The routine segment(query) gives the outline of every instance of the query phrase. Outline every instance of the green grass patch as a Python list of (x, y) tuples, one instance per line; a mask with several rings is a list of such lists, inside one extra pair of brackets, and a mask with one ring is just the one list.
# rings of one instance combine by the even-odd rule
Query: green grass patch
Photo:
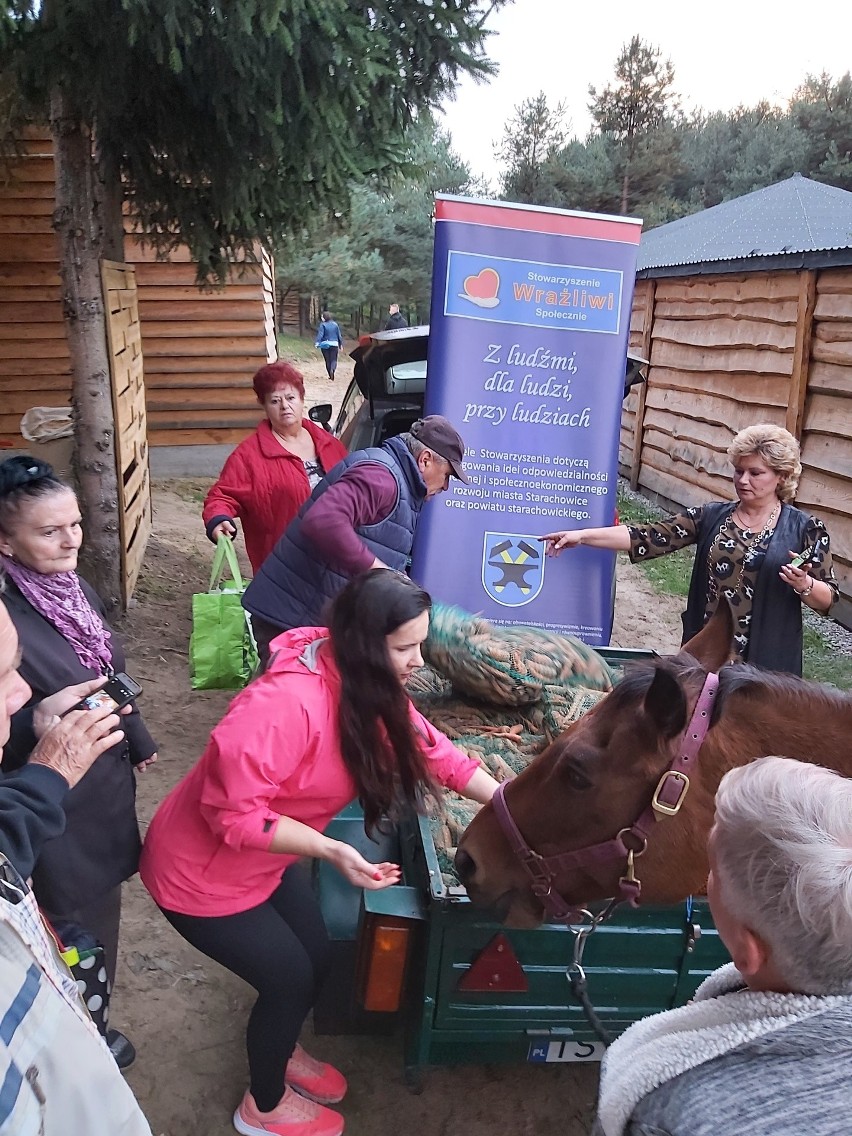
[(318, 359), (318, 352), (314, 345), (313, 338), (303, 338), (293, 335), (279, 333), (277, 338), (279, 358), (288, 361), (303, 362)]
[(816, 630), (806, 624), (804, 628), (803, 674), (805, 678), (833, 685), (842, 690), (852, 690), (852, 660), (850, 656), (841, 654)]
[[(688, 594), (694, 559), (694, 547), (689, 547), (643, 563), (639, 565), (657, 592), (684, 597)], [(619, 489), (618, 500), (619, 519), (623, 524), (640, 525), (654, 522), (666, 516), (663, 512), (649, 503)]]
[(202, 505), (209, 489), (213, 482), (212, 478), (206, 481), (197, 481), (193, 479), (181, 478), (170, 478), (166, 479), (158, 479), (154, 484), (154, 494), (159, 487), (170, 491), (183, 500), (193, 504)]

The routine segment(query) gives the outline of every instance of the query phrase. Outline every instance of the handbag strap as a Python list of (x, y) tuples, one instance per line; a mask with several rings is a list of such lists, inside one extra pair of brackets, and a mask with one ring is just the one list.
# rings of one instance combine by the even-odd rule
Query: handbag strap
[(235, 587), (238, 591), (242, 592), (246, 586), (241, 574), (232, 539), (224, 535), (219, 535), (212, 567), (209, 588), (209, 593), (217, 590), (225, 573), (226, 566), (230, 573)]

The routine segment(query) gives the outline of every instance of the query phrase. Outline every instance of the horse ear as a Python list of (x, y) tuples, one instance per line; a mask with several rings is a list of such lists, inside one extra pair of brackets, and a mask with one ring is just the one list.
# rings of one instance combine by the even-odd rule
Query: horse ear
[(716, 672), (732, 658), (734, 627), (734, 617), (729, 603), (723, 595), (719, 600), (713, 614), (701, 630), (681, 648), (686, 652), (709, 672)]
[(643, 707), (645, 712), (652, 720), (660, 733), (666, 738), (674, 737), (685, 728), (687, 719), (687, 707), (685, 695), (677, 679), (666, 667), (658, 666), (655, 670), (654, 678), (645, 696)]

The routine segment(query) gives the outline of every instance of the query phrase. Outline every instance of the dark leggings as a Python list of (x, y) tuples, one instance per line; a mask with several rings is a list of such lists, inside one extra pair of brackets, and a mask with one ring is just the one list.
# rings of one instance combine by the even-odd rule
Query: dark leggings
[(265, 903), (236, 915), (216, 917), (194, 917), (163, 909), (164, 916), (186, 941), (252, 985), (259, 995), (249, 1017), (246, 1036), (251, 1092), (259, 1110), (266, 1112), (273, 1110), (285, 1092), (285, 1069), (307, 1016), (316, 1001), (330, 965), (330, 949), (326, 928), (305, 867), (294, 864), (287, 869), (278, 888)]

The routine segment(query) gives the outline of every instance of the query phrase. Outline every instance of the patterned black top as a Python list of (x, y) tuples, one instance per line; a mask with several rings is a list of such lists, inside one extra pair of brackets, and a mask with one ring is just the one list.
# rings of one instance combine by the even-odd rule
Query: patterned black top
[[(705, 616), (709, 616), (715, 608), (719, 592), (723, 591), (736, 614), (737, 626), (735, 641), (738, 655), (743, 656), (748, 644), (755, 585), (773, 531), (756, 533), (740, 528), (728, 513), (711, 545), (708, 560), (708, 574), (710, 585), (706, 599)], [(667, 520), (639, 526), (627, 526), (631, 542), (629, 554), (633, 563), (661, 556), (696, 543), (704, 507), (693, 507)], [(805, 549), (819, 542), (815, 558), (810, 567), (811, 576), (828, 584), (834, 594), (834, 603), (839, 595), (839, 588), (833, 569), (829, 535), (822, 521), (811, 517), (806, 530)]]

